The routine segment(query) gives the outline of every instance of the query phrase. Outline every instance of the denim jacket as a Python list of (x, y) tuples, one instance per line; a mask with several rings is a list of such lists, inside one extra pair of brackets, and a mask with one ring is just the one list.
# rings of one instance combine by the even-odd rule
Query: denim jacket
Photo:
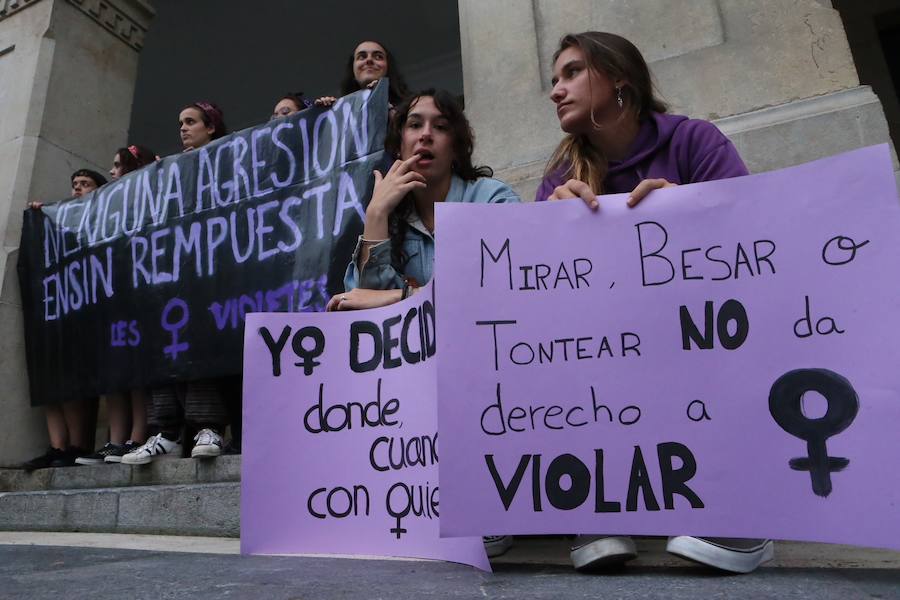
[[(403, 251), (407, 260), (404, 265), (393, 264), (392, 259), (392, 242), (388, 240), (370, 247), (369, 259), (360, 272), (357, 266), (360, 250), (362, 246), (361, 235), (345, 275), (344, 282), (346, 291), (358, 287), (368, 289), (403, 289), (405, 278), (413, 279), (420, 285), (424, 285), (431, 279), (434, 259), (434, 237), (423, 224), (417, 213), (414, 210), (409, 219), (409, 225), (403, 243)], [(474, 181), (466, 181), (453, 174), (449, 191), (445, 202), (499, 203), (504, 202), (521, 202), (519, 197), (506, 183), (485, 176)]]

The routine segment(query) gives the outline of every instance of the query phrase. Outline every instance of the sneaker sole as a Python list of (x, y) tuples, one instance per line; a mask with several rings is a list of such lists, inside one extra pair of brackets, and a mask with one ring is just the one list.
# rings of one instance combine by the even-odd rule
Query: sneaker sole
[(737, 573), (748, 573), (753, 571), (762, 564), (774, 558), (774, 543), (768, 539), (761, 547), (746, 550), (725, 548), (691, 536), (678, 536), (669, 539), (666, 550), (670, 553), (694, 562), (726, 571)]
[(108, 456), (104, 458), (104, 462), (107, 463), (121, 463), (122, 461), (122, 456)]
[(587, 570), (595, 568), (601, 568), (621, 565), (630, 560), (637, 558), (636, 546), (631, 538), (625, 537), (610, 537), (594, 541), (572, 550), (569, 555), (576, 570)]
[(121, 463), (131, 465), (141, 465), (148, 464), (156, 460), (176, 459), (181, 458), (181, 450), (180, 448), (170, 453), (153, 456), (146, 456), (139, 458), (126, 460), (126, 458), (122, 457)]
[(484, 543), (486, 552), (488, 558), (494, 558), (505, 554), (513, 545), (513, 541), (512, 536), (504, 536), (503, 540), (498, 542), (494, 541)]
[(192, 458), (212, 458), (220, 456), (222, 452), (221, 448), (214, 446), (204, 446), (193, 448), (191, 454)]
[(81, 457), (75, 459), (75, 464), (85, 465), (89, 465), (104, 464), (104, 459), (96, 459)]

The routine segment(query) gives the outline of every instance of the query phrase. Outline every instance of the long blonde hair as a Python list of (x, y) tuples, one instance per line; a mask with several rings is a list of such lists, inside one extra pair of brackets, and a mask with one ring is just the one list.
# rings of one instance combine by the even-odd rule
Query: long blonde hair
[[(577, 47), (584, 53), (589, 69), (626, 82), (620, 89), (623, 105), (622, 118), (635, 118), (639, 120), (649, 117), (651, 112), (665, 113), (668, 105), (656, 97), (650, 71), (640, 51), (626, 38), (608, 32), (584, 32), (563, 36), (553, 58), (555, 63), (561, 53), (568, 48)], [(551, 156), (545, 169), (545, 177), (565, 167), (564, 177), (584, 182), (597, 193), (602, 193), (602, 184), (608, 170), (608, 158), (583, 134), (568, 134), (560, 143)], [(599, 129), (591, 107), (591, 122)]]

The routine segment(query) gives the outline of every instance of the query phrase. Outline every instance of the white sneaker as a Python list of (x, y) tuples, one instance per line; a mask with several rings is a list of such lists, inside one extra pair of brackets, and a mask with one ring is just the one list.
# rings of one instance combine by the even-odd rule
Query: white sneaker
[(576, 570), (585, 570), (618, 566), (638, 557), (636, 547), (631, 537), (619, 536), (579, 536), (578, 540), (579, 544), (571, 548), (570, 557)]
[(513, 536), (484, 536), (483, 541), (488, 558), (498, 557), (508, 551), (513, 546)]
[(223, 441), (222, 437), (212, 429), (204, 428), (194, 437), (195, 444), (190, 455), (194, 458), (200, 458), (217, 457), (222, 453)]
[(704, 538), (688, 536), (669, 537), (666, 550), (671, 553), (686, 559), (723, 570), (738, 573), (748, 573), (753, 571), (761, 564), (772, 559), (774, 555), (774, 544), (772, 540), (758, 539), (712, 538)]
[(165, 438), (160, 433), (149, 438), (147, 442), (122, 457), (121, 464), (138, 465), (147, 464), (160, 457), (171, 458), (178, 458), (181, 456), (182, 446), (176, 441), (172, 441)]

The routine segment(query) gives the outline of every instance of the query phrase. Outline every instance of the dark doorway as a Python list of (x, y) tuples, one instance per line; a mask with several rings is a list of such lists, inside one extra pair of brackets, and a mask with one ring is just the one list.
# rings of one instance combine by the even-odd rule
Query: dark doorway
[(344, 64), (358, 42), (372, 38), (386, 45), (395, 56), (411, 88), (440, 87), (461, 96), (463, 90), (457, 1), (453, 0), (394, 0), (385, 3), (368, 0), (335, 0), (324, 2), (285, 0), (262, 0), (254, 3), (217, 0), (153, 0), (157, 12), (141, 53), (128, 142), (145, 145), (162, 155), (180, 151), (177, 120), (181, 107), (198, 100), (213, 100), (223, 108), (229, 129), (233, 131), (267, 121), (275, 103), (284, 93), (302, 91), (309, 97), (337, 94)]
[(870, 85), (881, 100), (895, 147), (900, 147), (900, 72), (900, 0), (870, 0), (863, 2), (856, 0), (834, 0), (832, 4), (840, 12), (861, 84)]

